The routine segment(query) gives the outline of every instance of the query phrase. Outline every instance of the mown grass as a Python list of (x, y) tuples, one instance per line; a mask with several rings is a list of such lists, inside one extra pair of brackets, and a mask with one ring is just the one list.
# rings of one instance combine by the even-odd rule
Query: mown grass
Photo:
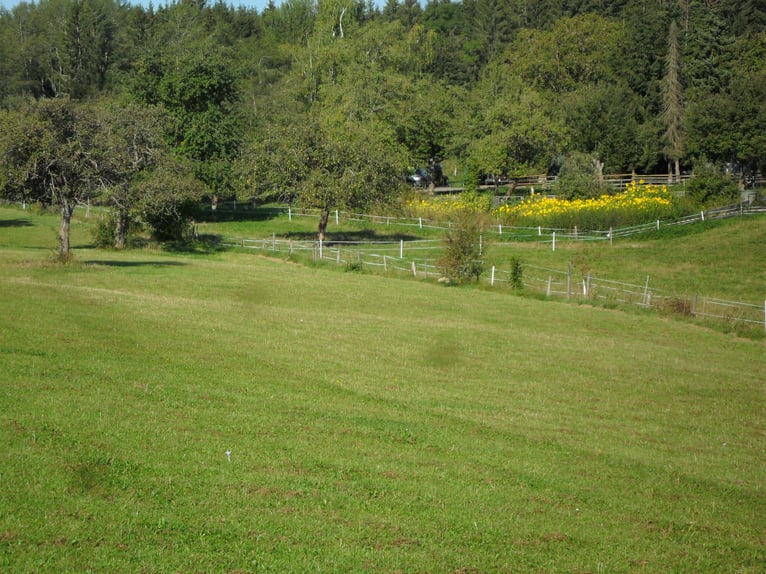
[[(537, 242), (533, 232), (521, 241), (508, 241), (509, 233), (486, 232), (483, 237), (486, 270), (494, 265), (502, 269), (510, 269), (509, 260), (514, 257), (523, 264), (565, 271), (571, 266), (578, 279), (588, 274), (600, 278), (644, 286), (648, 275), (652, 288), (681, 297), (706, 296), (761, 305), (766, 298), (766, 218), (759, 216), (746, 217), (703, 222), (678, 226), (662, 226), (660, 231), (613, 241), (557, 241), (556, 250), (552, 250), (550, 237), (542, 237)], [(315, 240), (317, 219), (294, 216), (290, 222), (286, 215), (276, 217), (206, 222), (199, 224), (200, 233), (250, 238), (272, 237), (301, 240)], [(388, 241), (442, 238), (444, 231), (413, 226), (403, 226), (342, 221), (337, 226), (331, 218), (329, 229), (329, 240)]]
[(479, 290), (452, 289), (372, 275), (340, 274), (234, 252), (192, 256), (151, 250), (118, 253), (90, 250), (86, 235), (75, 238), (76, 263), (65, 267), (47, 263), (54, 243), (45, 219), (0, 209), (0, 433), (4, 446), (0, 468), (0, 571), (17, 572), (141, 571), (146, 572), (760, 572), (764, 562), (764, 376), (766, 361), (763, 344), (649, 316), (542, 302)]

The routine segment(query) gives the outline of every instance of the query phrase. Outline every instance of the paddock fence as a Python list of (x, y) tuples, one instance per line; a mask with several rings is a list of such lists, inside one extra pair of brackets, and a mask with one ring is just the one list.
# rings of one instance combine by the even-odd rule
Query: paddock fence
[[(515, 289), (520, 281), (525, 291), (565, 300), (638, 307), (659, 312), (692, 318), (727, 322), (731, 325), (763, 326), (766, 331), (766, 300), (762, 305), (695, 295), (672, 294), (653, 285), (648, 275), (642, 284), (635, 284), (593, 276), (589, 273), (577, 275), (570, 265), (566, 271), (524, 264), (520, 278), (517, 271), (496, 266), (485, 267), (478, 283), (490, 288)], [(439, 279), (444, 275), (438, 261), (443, 248), (441, 240), (356, 242), (350, 241), (289, 241), (273, 237), (269, 239), (250, 239), (227, 237), (221, 243), (227, 246), (289, 256), (302, 253), (314, 260), (333, 263), (351, 270), (365, 270), (422, 279)]]

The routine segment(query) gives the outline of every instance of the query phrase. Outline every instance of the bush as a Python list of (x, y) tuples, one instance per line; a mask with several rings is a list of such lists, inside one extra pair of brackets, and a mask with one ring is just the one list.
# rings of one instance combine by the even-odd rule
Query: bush
[(443, 269), (445, 277), (452, 282), (460, 284), (478, 280), (483, 270), (483, 262), (481, 261), (480, 244), (481, 221), (479, 217), (471, 214), (464, 214), (448, 231), (444, 240), (444, 254), (438, 263)]
[(99, 217), (95, 225), (91, 228), (91, 232), (94, 245), (99, 248), (110, 248), (114, 246), (115, 239), (114, 234), (116, 223), (116, 218), (112, 212), (107, 212), (106, 214)]
[(582, 199), (593, 198), (608, 194), (611, 190), (608, 185), (600, 182), (594, 159), (589, 155), (581, 153), (573, 153), (565, 158), (553, 188), (554, 193), (564, 199)]
[(686, 195), (702, 207), (713, 207), (738, 202), (740, 196), (738, 187), (736, 182), (731, 176), (724, 173), (711, 164), (705, 164), (694, 168), (693, 176), (688, 182), (686, 188)]

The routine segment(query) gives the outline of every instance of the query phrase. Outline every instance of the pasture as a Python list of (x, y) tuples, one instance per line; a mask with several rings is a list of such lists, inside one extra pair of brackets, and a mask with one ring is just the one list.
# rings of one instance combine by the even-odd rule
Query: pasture
[(51, 265), (57, 219), (0, 207), (0, 482), (0, 572), (471, 572), (761, 572), (766, 561), (765, 428), (766, 354), (764, 344), (653, 315), (539, 301), (481, 289), (462, 289), (368, 274), (340, 273), (242, 253), (180, 254), (150, 249), (120, 252), (91, 250), (85, 223), (74, 224), (75, 264)]

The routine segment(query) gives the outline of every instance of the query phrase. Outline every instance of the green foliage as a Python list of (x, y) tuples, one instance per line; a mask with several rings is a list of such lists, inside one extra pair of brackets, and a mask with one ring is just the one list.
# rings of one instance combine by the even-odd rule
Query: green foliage
[(553, 192), (560, 197), (566, 199), (582, 199), (598, 197), (610, 192), (611, 188), (599, 179), (599, 174), (596, 167), (596, 160), (590, 155), (579, 153), (572, 153), (564, 157), (559, 174), (553, 187)]
[(438, 263), (443, 268), (444, 276), (452, 282), (459, 284), (477, 281), (483, 271), (483, 264), (480, 244), (481, 240), (481, 218), (475, 214), (465, 213), (454, 222), (446, 233), (444, 239), (444, 252)]
[(509, 262), (510, 264), (510, 282), (511, 288), (515, 290), (519, 290), (523, 289), (523, 269), (521, 261), (517, 257), (512, 257)]
[[(90, 230), (94, 246), (104, 249), (110, 249), (115, 248), (115, 238), (117, 231), (120, 216), (118, 211), (109, 209), (102, 212), (95, 221)], [(126, 224), (123, 237), (120, 246), (130, 246), (137, 243), (139, 233), (144, 230), (142, 226), (136, 219), (130, 219)]]
[(686, 194), (701, 206), (710, 207), (734, 203), (739, 200), (739, 191), (736, 181), (730, 176), (714, 166), (709, 164), (696, 166), (693, 176), (686, 184)]
[(179, 162), (168, 162), (160, 166), (145, 178), (136, 183), (137, 190), (141, 198), (140, 207), (142, 220), (149, 228), (154, 238), (161, 241), (180, 241), (189, 238), (192, 231), (192, 222), (200, 201), (207, 191), (203, 184), (196, 179), (188, 166)]

